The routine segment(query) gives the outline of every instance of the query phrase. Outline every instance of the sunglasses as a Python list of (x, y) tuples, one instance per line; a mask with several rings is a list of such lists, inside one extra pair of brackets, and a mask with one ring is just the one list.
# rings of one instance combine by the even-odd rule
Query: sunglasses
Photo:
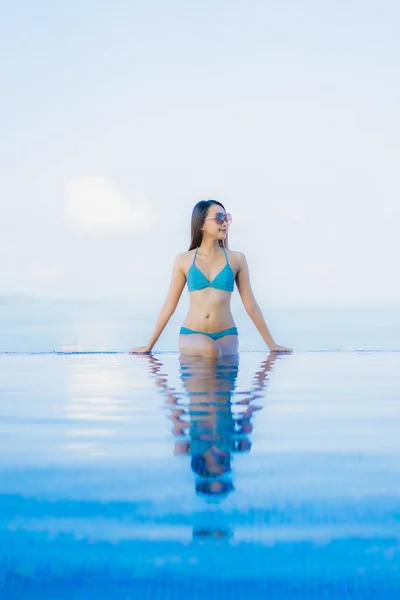
[(208, 217), (203, 220), (214, 220), (218, 225), (222, 225), (225, 220), (227, 224), (230, 225), (232, 221), (232, 217), (231, 214), (227, 213), (223, 213), (219, 212), (220, 213), (216, 213), (213, 217)]

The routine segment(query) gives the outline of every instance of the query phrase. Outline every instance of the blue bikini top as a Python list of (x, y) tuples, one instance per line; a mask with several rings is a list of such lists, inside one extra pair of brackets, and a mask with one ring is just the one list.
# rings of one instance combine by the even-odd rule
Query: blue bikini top
[(229, 292), (233, 292), (234, 288), (234, 274), (229, 264), (225, 249), (223, 246), (223, 250), (225, 254), (226, 264), (223, 268), (212, 281), (208, 281), (204, 274), (199, 270), (195, 264), (198, 248), (196, 250), (192, 264), (187, 273), (187, 283), (189, 292), (201, 290), (207, 287), (211, 287), (220, 290)]

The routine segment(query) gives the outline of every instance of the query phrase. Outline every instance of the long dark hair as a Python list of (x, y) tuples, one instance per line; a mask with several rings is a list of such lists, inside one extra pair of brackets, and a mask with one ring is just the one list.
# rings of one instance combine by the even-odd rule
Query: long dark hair
[[(216, 200), (210, 199), (208, 200), (202, 200), (195, 205), (192, 212), (191, 225), (191, 241), (189, 250), (193, 250), (201, 245), (203, 234), (202, 229), (209, 207), (214, 204), (221, 206), (226, 213), (225, 208), (222, 203)], [(219, 246), (228, 248), (228, 238), (227, 234), (224, 240), (219, 240)]]

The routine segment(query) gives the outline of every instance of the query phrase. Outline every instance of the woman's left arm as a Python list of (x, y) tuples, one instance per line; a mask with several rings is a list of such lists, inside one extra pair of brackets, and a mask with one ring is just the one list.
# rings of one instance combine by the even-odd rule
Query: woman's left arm
[(256, 301), (251, 287), (248, 266), (244, 254), (238, 252), (239, 258), (239, 268), (236, 277), (236, 281), (239, 293), (246, 311), (269, 348), (271, 352), (292, 352), (291, 349), (276, 344), (268, 328), (261, 311)]

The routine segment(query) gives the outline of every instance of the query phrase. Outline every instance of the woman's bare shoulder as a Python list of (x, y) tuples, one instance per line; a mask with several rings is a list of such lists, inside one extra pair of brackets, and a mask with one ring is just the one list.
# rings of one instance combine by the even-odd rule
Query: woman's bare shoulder
[(239, 266), (245, 260), (245, 256), (243, 252), (234, 250), (228, 250), (228, 256), (230, 261)]
[(188, 250), (190, 251), (185, 251), (178, 254), (177, 255), (175, 259), (175, 263), (185, 269), (187, 267), (188, 263), (192, 261), (193, 259), (194, 254), (195, 250)]
[(184, 261), (194, 257), (195, 250), (188, 250), (190, 251), (185, 251), (178, 254), (177, 257), (179, 260), (183, 260)]

